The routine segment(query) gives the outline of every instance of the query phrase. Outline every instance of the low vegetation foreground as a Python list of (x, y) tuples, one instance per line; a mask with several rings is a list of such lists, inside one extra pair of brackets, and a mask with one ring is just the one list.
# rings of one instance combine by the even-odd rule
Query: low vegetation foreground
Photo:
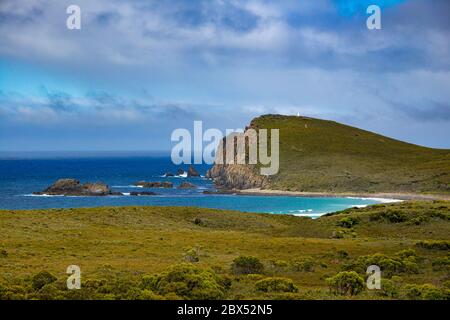
[[(378, 205), (330, 214), (315, 220), (286, 215), (257, 214), (183, 207), (143, 207), (14, 211), (0, 211), (0, 299), (300, 299), (450, 299), (450, 201), (425, 201)], [(379, 265), (382, 271), (382, 290), (367, 290), (366, 285), (366, 270), (369, 265)], [(69, 265), (78, 265), (81, 269), (81, 290), (68, 290), (66, 269)]]

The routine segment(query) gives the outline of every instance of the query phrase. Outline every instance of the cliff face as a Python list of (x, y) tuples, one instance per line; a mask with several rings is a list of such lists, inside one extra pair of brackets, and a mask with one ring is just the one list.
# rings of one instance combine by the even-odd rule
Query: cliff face
[(267, 177), (259, 175), (256, 170), (255, 166), (247, 165), (231, 165), (215, 164), (207, 173), (207, 177), (213, 179), (217, 187), (227, 189), (240, 189), (263, 188), (268, 185), (268, 181)]
[[(217, 157), (216, 158), (216, 164), (207, 172), (206, 177), (213, 179), (218, 188), (227, 189), (235, 189), (239, 190), (257, 188), (264, 188), (269, 185), (269, 180), (267, 176), (263, 176), (259, 174), (259, 171), (255, 165), (244, 164), (218, 164)], [(245, 159), (247, 154), (237, 154), (236, 147), (234, 157), (236, 163), (238, 158)], [(251, 129), (259, 129), (253, 121), (245, 130)], [(223, 147), (225, 139), (220, 144), (219, 148)], [(224, 151), (224, 157), (226, 154)]]

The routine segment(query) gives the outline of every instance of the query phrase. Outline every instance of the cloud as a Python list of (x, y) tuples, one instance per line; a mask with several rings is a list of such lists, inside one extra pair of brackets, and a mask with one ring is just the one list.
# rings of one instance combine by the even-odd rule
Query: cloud
[[(450, 99), (448, 88), (450, 77), (450, 27), (449, 22), (450, 2), (446, 0), (384, 1), (378, 0), (370, 1), (382, 5), (383, 30), (367, 31), (365, 7), (368, 1), (317, 0), (313, 1), (225, 0), (78, 0), (82, 14), (82, 30), (70, 31), (66, 28), (66, 7), (74, 2), (67, 0), (1, 0), (0, 6), (0, 60), (2, 67), (0, 82), (0, 120), (3, 132), (30, 132), (29, 139), (38, 139), (46, 129), (52, 138), (67, 130), (90, 132), (97, 128), (121, 141), (115, 131), (133, 132), (136, 141), (144, 134), (163, 139), (172, 127), (189, 126), (193, 120), (203, 120), (213, 127), (244, 127), (252, 117), (262, 113), (298, 113), (340, 121), (402, 138), (410, 134), (419, 141), (423, 136), (406, 129), (426, 119), (430, 126), (437, 124), (442, 132), (449, 132), (446, 102)], [(402, 118), (393, 130), (390, 120)]]
[[(365, 19), (351, 19), (337, 15), (333, 9), (336, 4), (338, 12), (359, 12), (368, 2), (354, 1), (320, 0), (314, 6), (296, 1), (229, 0), (169, 1), (78, 1), (82, 11), (82, 31), (68, 31), (65, 26), (65, 8), (71, 1), (40, 0), (32, 4), (23, 0), (3, 0), (0, 9), (0, 41), (4, 44), (0, 50), (0, 54), (28, 58), (28, 52), (34, 52), (33, 60), (46, 61), (53, 59), (54, 63), (91, 64), (95, 60), (98, 64), (119, 65), (159, 66), (163, 64), (190, 65), (195, 61), (207, 66), (211, 63), (228, 64), (236, 58), (264, 62), (287, 61), (294, 66), (301, 66), (313, 62), (319, 67), (356, 68), (364, 72), (364, 65), (380, 64), (378, 56), (393, 56), (401, 50), (409, 51), (408, 57), (421, 57), (407, 60), (402, 68), (450, 67), (446, 55), (449, 50), (448, 31), (429, 29), (444, 13), (430, 8), (423, 0), (413, 1), (386, 0), (377, 2), (384, 8), (396, 7), (400, 11), (404, 10), (415, 17), (420, 14), (421, 25), (415, 25), (416, 19), (390, 18), (399, 15), (397, 11), (386, 13), (385, 31), (374, 33), (365, 29)], [(389, 64), (389, 59), (384, 59), (381, 71), (398, 70), (397, 61)], [(358, 61), (354, 66), (344, 61)], [(438, 0), (436, 8), (444, 5)], [(319, 19), (313, 17), (318, 11)], [(17, 4), (27, 2), (22, 7)], [(422, 10), (424, 6), (429, 10)]]

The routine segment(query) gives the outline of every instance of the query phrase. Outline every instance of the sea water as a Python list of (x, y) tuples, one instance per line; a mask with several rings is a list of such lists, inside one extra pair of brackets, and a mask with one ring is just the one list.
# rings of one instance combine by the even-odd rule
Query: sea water
[[(170, 157), (163, 153), (71, 153), (0, 153), (0, 209), (25, 209), (72, 208), (110, 206), (191, 206), (252, 212), (318, 217), (323, 214), (353, 207), (360, 207), (382, 202), (382, 199), (297, 197), (285, 196), (248, 196), (228, 194), (224, 195), (203, 194), (204, 190), (215, 190), (213, 182), (204, 177), (210, 165), (195, 165), (202, 176), (189, 178), (185, 176), (165, 177), (166, 172), (176, 173), (180, 167), (187, 171), (188, 166), (177, 166), (172, 163)], [(74, 178), (83, 182), (102, 182), (107, 184), (115, 191), (123, 192), (124, 196), (90, 197), (34, 196), (33, 192), (43, 190), (60, 178)], [(148, 190), (132, 186), (136, 181), (168, 181), (174, 184), (174, 189), (158, 189)], [(191, 182), (199, 188), (193, 190), (182, 190), (175, 188), (183, 182)], [(157, 196), (129, 196), (131, 191), (155, 191)]]

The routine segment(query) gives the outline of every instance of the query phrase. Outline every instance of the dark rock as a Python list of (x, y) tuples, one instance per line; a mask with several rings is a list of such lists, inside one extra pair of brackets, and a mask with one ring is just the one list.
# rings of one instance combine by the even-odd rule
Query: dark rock
[(185, 182), (181, 184), (176, 188), (181, 189), (195, 189), (198, 187), (193, 184), (188, 182)]
[(173, 183), (169, 182), (152, 182), (140, 181), (138, 182), (133, 185), (138, 186), (145, 188), (173, 188)]
[(185, 173), (184, 169), (180, 168), (177, 170), (177, 176), (183, 175)]
[(199, 177), (200, 175), (198, 171), (191, 165), (190, 165), (188, 169), (187, 176), (190, 177)]
[(79, 180), (73, 179), (60, 179), (48, 188), (41, 192), (35, 192), (32, 194), (43, 195), (43, 194), (50, 195), (78, 196), (98, 196), (119, 195), (117, 194), (123, 195), (120, 193), (112, 192), (109, 187), (105, 184), (101, 183), (86, 183), (82, 185)]
[(203, 194), (209, 195), (213, 195), (228, 194), (236, 194), (236, 191), (230, 190), (205, 190), (204, 192), (203, 190)]
[[(239, 159), (246, 159), (248, 155), (246, 152), (239, 154), (237, 149), (234, 150), (234, 164), (224, 164), (223, 161), (226, 157), (226, 149), (224, 146), (226, 142), (226, 137), (220, 143), (219, 148), (224, 149), (223, 156), (224, 158), (220, 159), (218, 153), (214, 166), (206, 173), (206, 177), (213, 180), (217, 188), (233, 190), (237, 190), (257, 188), (266, 188), (269, 184), (269, 177), (260, 175), (258, 172), (259, 171), (256, 165), (244, 164), (237, 164)], [(252, 123), (249, 128), (257, 130), (258, 128)]]
[(152, 196), (157, 195), (156, 193), (152, 192), (131, 192), (130, 195), (133, 196)]
[(174, 175), (174, 174), (170, 172), (167, 172), (163, 175), (166, 177), (173, 177)]

